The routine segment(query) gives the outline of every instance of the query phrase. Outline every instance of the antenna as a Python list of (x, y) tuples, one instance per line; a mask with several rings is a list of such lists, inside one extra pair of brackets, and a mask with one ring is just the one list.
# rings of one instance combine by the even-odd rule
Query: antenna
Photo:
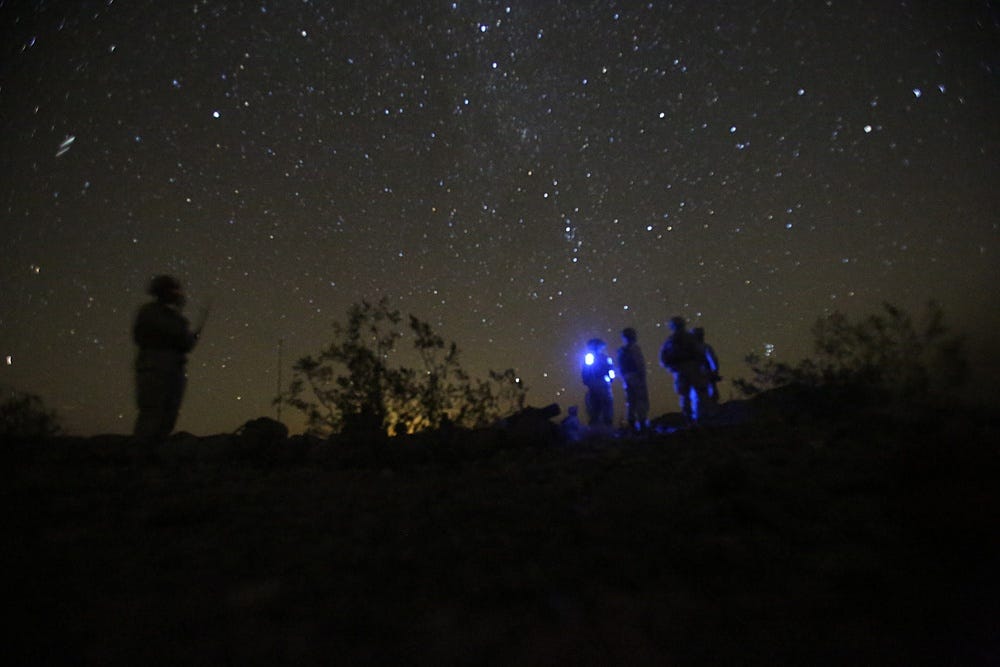
[(283, 338), (279, 338), (277, 350), (277, 416), (277, 421), (281, 423), (282, 413), (282, 403), (283, 403), (281, 395), (282, 389), (282, 364)]

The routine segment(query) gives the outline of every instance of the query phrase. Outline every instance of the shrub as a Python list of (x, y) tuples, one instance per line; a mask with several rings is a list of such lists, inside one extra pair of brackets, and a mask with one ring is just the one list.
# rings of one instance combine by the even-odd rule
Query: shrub
[(848, 395), (887, 400), (920, 401), (945, 395), (961, 386), (965, 381), (967, 369), (962, 338), (949, 334), (944, 324), (943, 310), (932, 301), (919, 322), (893, 304), (885, 303), (880, 313), (867, 316), (855, 323), (838, 311), (816, 321), (812, 329), (815, 356), (793, 365), (752, 354), (745, 359), (753, 374), (751, 379), (738, 378), (734, 382), (735, 387), (748, 397), (770, 389), (794, 386), (809, 389), (839, 390)]
[(39, 396), (33, 394), (20, 392), (13, 390), (8, 390), (0, 403), (0, 437), (9, 438), (26, 438), (31, 439), (49, 437), (56, 435), (61, 431), (55, 412), (48, 410)]
[(303, 357), (293, 366), (293, 378), (287, 391), (275, 398), (305, 413), (310, 433), (324, 435), (332, 432), (401, 433), (437, 428), (447, 423), (475, 428), (523, 407), (526, 391), (513, 370), (491, 371), (487, 380), (472, 378), (461, 366), (458, 346), (435, 333), (429, 324), (411, 315), (408, 323), (421, 366), (417, 368), (391, 365), (390, 359), (402, 334), (399, 330), (402, 318), (398, 310), (390, 310), (384, 297), (376, 305), (364, 300), (348, 308), (346, 325), (335, 321), (333, 341), (317, 355)]

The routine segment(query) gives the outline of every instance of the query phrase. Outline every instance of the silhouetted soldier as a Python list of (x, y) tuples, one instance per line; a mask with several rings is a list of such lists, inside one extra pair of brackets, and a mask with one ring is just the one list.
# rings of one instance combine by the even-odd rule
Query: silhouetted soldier
[(638, 432), (647, 428), (649, 407), (649, 400), (646, 377), (646, 365), (642, 351), (637, 342), (637, 331), (630, 327), (622, 331), (623, 346), (619, 348), (617, 354), (619, 371), (621, 372), (625, 388), (627, 407), (627, 413), (626, 420), (630, 428)]
[(707, 401), (707, 379), (703, 367), (704, 353), (702, 347), (691, 333), (686, 330), (684, 318), (674, 316), (668, 324), (673, 334), (664, 342), (660, 355), (661, 364), (673, 374), (675, 390), (678, 394), (682, 415), (691, 422), (697, 422), (702, 415), (698, 407)]
[(707, 394), (709, 398), (713, 403), (718, 404), (719, 398), (717, 383), (722, 379), (719, 373), (719, 362), (712, 346), (705, 342), (705, 331), (703, 327), (692, 328), (692, 333), (697, 341), (702, 345), (704, 352), (704, 367), (707, 383)]
[(134, 426), (134, 434), (137, 438), (153, 441), (165, 439), (172, 431), (177, 419), (186, 384), (185, 368), (187, 355), (194, 347), (200, 334), (201, 325), (192, 332), (187, 319), (180, 313), (186, 301), (180, 282), (171, 276), (161, 275), (151, 280), (148, 291), (156, 300), (143, 305), (138, 311), (133, 328), (133, 338), (139, 349), (135, 362), (136, 380), (136, 399), (139, 413)]
[(603, 340), (595, 338), (588, 341), (584, 363), (581, 372), (583, 382), (588, 388), (585, 400), (589, 424), (594, 425), (611, 426), (613, 417), (613, 401), (611, 384), (615, 376), (613, 361), (606, 353), (606, 344)]

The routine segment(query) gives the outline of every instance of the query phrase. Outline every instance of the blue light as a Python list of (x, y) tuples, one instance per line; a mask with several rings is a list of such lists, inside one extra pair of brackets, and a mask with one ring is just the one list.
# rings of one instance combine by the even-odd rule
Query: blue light
[(589, 352), (585, 355), (585, 364), (589, 366), (589, 365), (593, 365), (594, 361), (594, 354)]
[(615, 377), (615, 371), (613, 370), (609, 370), (608, 376), (610, 377), (608, 378), (613, 380)]

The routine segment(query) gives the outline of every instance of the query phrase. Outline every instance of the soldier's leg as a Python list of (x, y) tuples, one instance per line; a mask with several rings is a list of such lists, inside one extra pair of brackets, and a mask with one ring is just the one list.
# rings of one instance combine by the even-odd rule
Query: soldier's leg
[(692, 388), (689, 379), (682, 373), (675, 373), (675, 381), (674, 386), (679, 398), (681, 412), (687, 420), (692, 418), (691, 391)]
[(160, 427), (161, 437), (165, 438), (172, 433), (176, 424), (186, 385), (186, 378), (183, 371), (170, 376), (167, 383), (167, 389), (164, 399), (164, 408)]
[(135, 437), (145, 440), (154, 440), (162, 438), (162, 425), (165, 419), (165, 399), (167, 392), (167, 384), (162, 374), (149, 370), (136, 372), (136, 400), (138, 412), (133, 431)]

